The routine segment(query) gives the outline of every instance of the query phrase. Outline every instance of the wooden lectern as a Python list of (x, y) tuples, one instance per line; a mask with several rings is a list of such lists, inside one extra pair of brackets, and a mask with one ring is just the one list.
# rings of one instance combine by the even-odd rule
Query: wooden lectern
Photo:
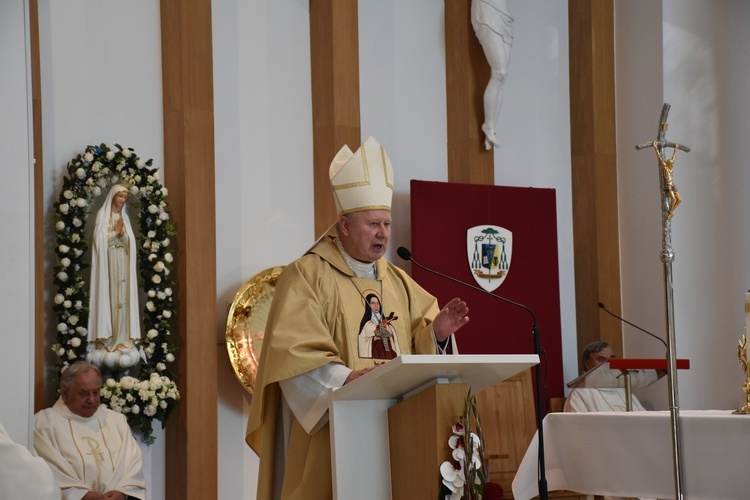
[[(329, 391), (329, 412), (334, 499), (436, 498), (440, 479), (439, 464), (450, 458), (448, 443), (451, 426), (463, 412), (464, 401), (469, 388), (476, 393), (539, 363), (538, 355), (403, 355), (340, 388)], [(393, 445), (389, 448), (389, 434)]]
[[(665, 375), (667, 368), (667, 359), (637, 359), (613, 358), (608, 361), (590, 370), (567, 384), (568, 388), (625, 388), (627, 411), (632, 411), (632, 389), (638, 387), (647, 387)], [(679, 359), (677, 363), (677, 369), (689, 369), (689, 360)]]

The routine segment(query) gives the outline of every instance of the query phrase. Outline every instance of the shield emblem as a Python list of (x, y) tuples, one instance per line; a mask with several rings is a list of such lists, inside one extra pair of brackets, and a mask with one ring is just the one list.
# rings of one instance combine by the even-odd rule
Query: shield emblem
[(475, 281), (486, 291), (491, 292), (500, 286), (507, 276), (510, 267), (512, 250), (512, 233), (508, 230), (499, 226), (481, 225), (467, 230), (467, 254), (470, 268)]

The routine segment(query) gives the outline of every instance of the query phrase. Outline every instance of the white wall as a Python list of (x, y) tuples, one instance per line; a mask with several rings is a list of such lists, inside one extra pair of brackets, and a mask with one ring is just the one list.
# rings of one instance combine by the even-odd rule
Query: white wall
[[(750, 287), (750, 267), (746, 259), (750, 237), (744, 215), (748, 202), (744, 194), (750, 178), (743, 159), (748, 157), (750, 146), (745, 138), (749, 118), (746, 92), (750, 78), (750, 56), (747, 52), (750, 5), (742, 0), (713, 2), (665, 0), (662, 7), (653, 1), (617, 1), (617, 88), (620, 230), (623, 302), (623, 316), (666, 339), (666, 321), (663, 267), (661, 260), (661, 218), (659, 201), (658, 166), (653, 150), (635, 151), (634, 145), (655, 139), (663, 101), (671, 104), (667, 139), (691, 147), (691, 153), (677, 153), (674, 178), (683, 200), (672, 221), (675, 342), (677, 357), (691, 359), (691, 370), (678, 373), (679, 404), (684, 409), (735, 409), (743, 402), (742, 375), (736, 359), (737, 342), (744, 332), (744, 294)], [(665, 349), (658, 343), (626, 327), (625, 355), (636, 357), (660, 357)], [(638, 393), (648, 408), (667, 409), (669, 392), (665, 382)]]
[(33, 290), (34, 271), (33, 266), (33, 146), (31, 132), (31, 85), (28, 61), (27, 2), (22, 0), (0, 2), (0, 103), (0, 134), (3, 156), (3, 180), (0, 184), (0, 231), (4, 235), (0, 242), (0, 277), (0, 315), (3, 319), (2, 338), (3, 361), (0, 365), (0, 391), (5, 402), (0, 408), (0, 422), (16, 442), (27, 446), (31, 444), (30, 417), (33, 411), (33, 350), (34, 345)]

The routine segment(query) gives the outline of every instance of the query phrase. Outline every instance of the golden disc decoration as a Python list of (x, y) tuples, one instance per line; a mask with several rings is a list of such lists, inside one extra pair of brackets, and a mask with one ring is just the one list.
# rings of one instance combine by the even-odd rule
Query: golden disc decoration
[(248, 391), (253, 394), (254, 386), (265, 328), (277, 281), (284, 266), (265, 269), (253, 276), (238, 292), (229, 310), (225, 337), (229, 357), (237, 378)]

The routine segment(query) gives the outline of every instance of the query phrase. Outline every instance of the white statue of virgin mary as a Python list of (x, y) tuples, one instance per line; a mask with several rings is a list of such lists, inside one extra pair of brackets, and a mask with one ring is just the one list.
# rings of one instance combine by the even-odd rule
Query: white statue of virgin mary
[(93, 237), (90, 288), (90, 308), (88, 328), (89, 351), (88, 360), (100, 367), (125, 368), (138, 364), (140, 354), (134, 342), (141, 338), (138, 298), (135, 237), (125, 207), (130, 192), (124, 186), (117, 184), (112, 186), (102, 207), (97, 213)]

